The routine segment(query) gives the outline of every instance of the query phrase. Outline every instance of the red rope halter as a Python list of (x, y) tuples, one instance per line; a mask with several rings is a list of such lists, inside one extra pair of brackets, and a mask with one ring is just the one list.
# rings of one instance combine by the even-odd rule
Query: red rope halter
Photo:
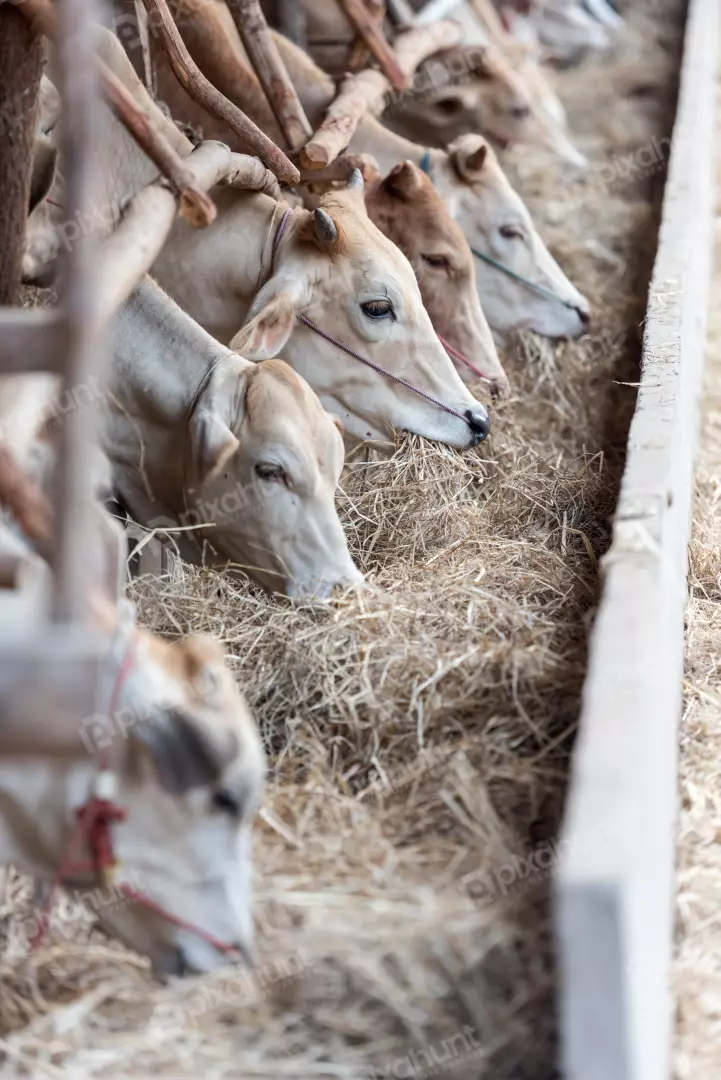
[[(36, 950), (42, 943), (49, 929), (50, 918), (57, 890), (68, 879), (80, 873), (92, 873), (105, 885), (117, 865), (113, 845), (111, 826), (127, 819), (127, 812), (114, 801), (118, 776), (108, 766), (108, 754), (105, 750), (99, 757), (99, 766), (89, 798), (76, 810), (76, 824), (58, 868), (52, 880), (48, 896), (38, 921), (38, 928), (30, 943), (31, 950)], [(179, 917), (128, 884), (120, 884), (119, 889), (127, 898), (160, 916), (172, 924), (191, 932), (223, 954), (239, 954), (239, 949), (234, 945), (221, 941), (208, 931)], [(115, 717), (122, 688), (134, 666), (137, 641), (137, 630), (133, 629), (128, 646), (115, 678), (109, 704), (108, 716)], [(75, 856), (84, 842), (90, 854), (90, 859), (78, 860)]]

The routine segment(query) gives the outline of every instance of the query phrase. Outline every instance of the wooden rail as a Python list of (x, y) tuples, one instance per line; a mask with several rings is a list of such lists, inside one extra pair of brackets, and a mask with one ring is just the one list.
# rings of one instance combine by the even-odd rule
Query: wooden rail
[(556, 927), (562, 971), (561, 1002), (564, 1077), (568, 1080), (670, 1080), (671, 1021), (670, 966), (673, 936), (675, 837), (677, 805), (677, 757), (682, 698), (687, 552), (691, 519), (693, 480), (714, 230), (714, 118), (719, 26), (718, 0), (690, 0), (681, 82), (658, 249), (649, 296), (638, 402), (629, 435), (627, 463), (615, 517), (612, 546), (603, 561), (604, 590), (591, 641), (590, 660), (556, 882)]

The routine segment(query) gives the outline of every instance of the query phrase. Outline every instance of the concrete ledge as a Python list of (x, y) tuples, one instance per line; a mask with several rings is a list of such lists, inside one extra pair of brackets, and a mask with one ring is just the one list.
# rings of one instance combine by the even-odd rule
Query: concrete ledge
[(628, 458), (614, 524), (613, 543), (603, 562), (604, 590), (593, 634), (555, 889), (557, 937), (561, 970), (561, 1015), (565, 1080), (669, 1080), (672, 1009), (669, 978), (672, 945), (678, 727), (681, 713), (687, 557), (714, 229), (714, 120), (719, 24), (718, 0), (691, 0), (659, 244), (648, 302), (641, 385), (628, 442)]

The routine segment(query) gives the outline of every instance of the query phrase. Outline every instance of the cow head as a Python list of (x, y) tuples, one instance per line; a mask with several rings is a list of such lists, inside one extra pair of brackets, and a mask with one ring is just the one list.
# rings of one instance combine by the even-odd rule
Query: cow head
[[(408, 160), (394, 167), (385, 179), (366, 187), (366, 205), (370, 218), (386, 236), (393, 240), (410, 262), (418, 280), (422, 299), (436, 331), (452, 346), (463, 354), (500, 389), (507, 388), (507, 379), (500, 362), (492, 334), (479, 300), (476, 284), (474, 260), (462, 231), (450, 215), (444, 202), (427, 176)], [(458, 366), (459, 373), (468, 382), (474, 377), (466, 366)]]
[[(403, 135), (423, 144), (445, 147), (459, 135), (481, 133), (500, 147), (517, 144), (536, 146), (553, 153), (569, 164), (584, 166), (587, 160), (574, 148), (562, 123), (552, 117), (557, 98), (548, 112), (548, 100), (552, 93), (546, 84), (544, 95), (540, 95), (536, 83), (527, 81), (523, 72), (494, 46), (453, 49), (428, 62), (430, 72), (422, 68), (419, 76), (430, 84), (421, 93), (402, 98), (396, 109), (391, 112), (391, 125)], [(438, 67), (447, 72), (445, 79), (431, 74)]]
[[(277, 251), (273, 274), (256, 296), (245, 325), (230, 345), (250, 358), (261, 360), (281, 353), (303, 375), (328, 407), (339, 414), (348, 434), (355, 439), (386, 438), (392, 430), (405, 430), (461, 448), (474, 445), (489, 432), (487, 412), (467, 390), (437, 338), (408, 259), (374, 226), (365, 209), (362, 176), (355, 170), (347, 189), (324, 194), (316, 211), (295, 209)], [(371, 362), (445, 404), (453, 414), (345, 352), (298, 320), (300, 314)]]
[[(329, 596), (335, 586), (359, 581), (335, 507), (334, 495), (344, 462), (343, 440), (338, 427), (303, 378), (280, 359), (254, 366), (232, 356), (216, 369), (193, 411), (189, 426), (188, 507), (182, 518), (189, 524), (212, 523), (207, 535), (222, 562), (230, 561), (270, 590), (295, 595)], [(282, 300), (265, 316), (266, 347), (273, 351), (271, 343), (276, 324), (282, 326), (289, 317)]]
[(554, 297), (541, 296), (497, 268), (476, 259), (476, 282), (483, 306), (494, 333), (501, 341), (511, 330), (530, 329), (550, 337), (577, 337), (587, 331), (589, 324), (589, 303), (568, 280), (542, 241), (523, 202), (511, 186), (486, 141), (479, 136), (463, 136), (449, 146), (447, 154), (437, 150), (431, 156), (431, 177), (471, 246), (519, 275), (552, 292)]
[[(92, 909), (107, 932), (150, 957), (157, 972), (211, 971), (228, 960), (202, 936), (208, 934), (248, 955), (252, 950), (251, 875), (251, 828), (264, 784), (265, 757), (256, 725), (225, 662), (221, 647), (210, 638), (190, 637), (173, 645), (139, 628), (132, 652), (127, 650), (127, 637), (118, 638), (115, 679), (126, 657), (132, 661), (120, 683), (113, 717), (96, 715), (74, 725), (78, 747), (73, 757), (24, 756), (0, 768), (0, 787), (5, 808), (3, 838), (12, 860), (40, 878), (52, 879), (77, 827), (77, 811), (89, 798), (99, 770), (97, 758), (101, 752), (116, 779), (115, 791), (105, 793), (126, 815), (108, 828), (116, 864), (112, 884), (102, 884), (88, 867), (89, 850), (77, 846), (64, 883)], [(174, 918), (201, 930), (200, 935), (173, 922)]]
[[(170, 914), (249, 955), (252, 950), (251, 832), (254, 815), (261, 799), (265, 769), (264, 751), (255, 723), (216, 642), (209, 638), (191, 637), (172, 645), (141, 631), (136, 650), (136, 661), (123, 688), (115, 722), (127, 724), (127, 733), (118, 749), (121, 763), (118, 802), (126, 810), (126, 820), (113, 827), (114, 850), (121, 880)], [(97, 908), (103, 928), (151, 958), (156, 971), (181, 975), (189, 970), (210, 971), (227, 962), (227, 957), (191, 929), (179, 926), (143, 904), (129, 899)], [(114, 733), (113, 755), (121, 733)]]

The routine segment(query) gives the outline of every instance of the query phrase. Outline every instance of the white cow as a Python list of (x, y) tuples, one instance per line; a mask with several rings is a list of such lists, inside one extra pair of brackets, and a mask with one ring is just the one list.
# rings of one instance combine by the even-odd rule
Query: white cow
[(329, 596), (335, 586), (358, 582), (362, 577), (353, 564), (333, 500), (344, 461), (343, 441), (338, 427), (303, 378), (280, 360), (257, 365), (217, 343), (147, 277), (116, 319), (112, 369), (103, 442), (113, 468), (113, 488), (136, 522), (152, 527), (204, 526), (176, 537), (182, 556), (194, 562), (204, 561), (204, 539), (212, 545), (211, 562), (239, 566), (268, 589), (293, 595)]
[[(87, 536), (89, 584), (86, 613), (90, 628), (112, 641), (102, 698), (93, 717), (37, 715), (30, 687), (19, 685), (27, 717), (16, 699), (15, 711), (4, 709), (0, 730), (0, 863), (10, 863), (34, 876), (39, 883), (54, 881), (65, 861), (61, 883), (90, 900), (104, 928), (150, 958), (158, 972), (209, 971), (228, 961), (229, 952), (247, 956), (252, 952), (251, 828), (263, 787), (265, 759), (257, 728), (216, 641), (196, 635), (171, 644), (135, 625), (129, 606), (114, 603), (122, 545), (117, 525), (100, 508)], [(45, 493), (22, 473), (6, 441), (0, 445), (0, 563), (15, 565), (14, 578), (0, 589), (1, 636), (11, 635), (14, 645), (36, 632), (49, 600), (50, 570), (30, 544), (45, 544), (53, 532)], [(24, 376), (10, 388), (1, 380), (4, 431), (17, 430), (18, 417), (4, 411), (13, 398), (23, 397), (22, 419), (31, 419), (31, 399), (36, 405), (35, 419), (41, 421), (48, 402), (47, 382)], [(104, 815), (86, 836), (78, 837), (78, 812), (93, 809)], [(117, 861), (110, 901), (101, 876), (108, 853)], [(32, 461), (45, 456), (32, 454), (33, 428), (26, 428), (24, 445), (17, 446)], [(35, 438), (46, 441), (36, 426)]]

